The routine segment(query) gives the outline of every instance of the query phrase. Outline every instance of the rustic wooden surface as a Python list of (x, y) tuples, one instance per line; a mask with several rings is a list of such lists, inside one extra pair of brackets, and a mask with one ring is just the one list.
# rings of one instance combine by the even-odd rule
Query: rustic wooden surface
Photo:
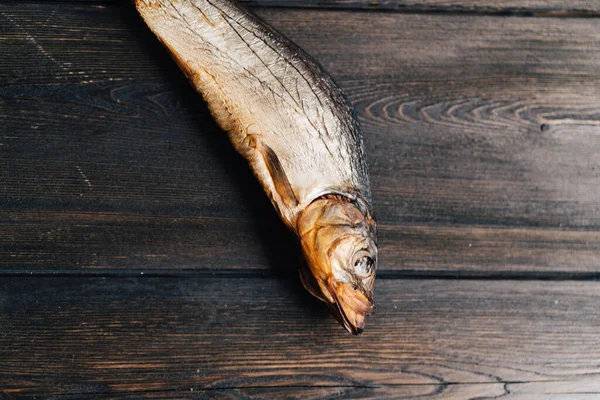
[(360, 338), (349, 336), (299, 285), (296, 273), (299, 256), (294, 238), (283, 227), (243, 160), (236, 155), (178, 69), (125, 0), (27, 1), (0, 4), (0, 55), (0, 88), (0, 399), (27, 396), (62, 398), (216, 398), (246, 399), (419, 398), (594, 399), (600, 397), (600, 178), (600, 18), (597, 1), (541, 1), (399, 0), (383, 2), (270, 0), (250, 1), (256, 12), (316, 57), (347, 92), (364, 128), (380, 235), (380, 267), (376, 289), (377, 312)]
[(600, 2), (593, 0), (458, 0), (246, 0), (250, 5), (259, 6), (332, 8), (341, 9), (365, 9), (383, 11), (394, 11), (420, 13), (445, 13), (486, 15), (509, 15), (555, 17), (595, 17), (600, 16)]
[[(242, 3), (255, 7), (283, 7), (332, 9), (363, 9), (381, 11), (395, 11), (409, 13), (443, 13), (485, 15), (507, 15), (549, 17), (595, 17), (600, 16), (600, 3), (595, 0), (463, 0), (241, 0)], [(71, 0), (71, 3), (75, 2), (112, 3), (124, 0)], [(40, 0), (21, 0), (36, 3)]]
[(239, 396), (277, 398), (283, 394), (315, 398), (402, 398), (408, 396), (440, 399), (485, 396), (516, 398), (525, 394), (583, 392), (600, 395), (600, 295), (597, 282), (560, 282), (460, 280), (414, 280), (386, 279), (378, 282), (378, 309), (364, 334), (357, 338), (343, 331), (318, 302), (310, 298), (295, 280), (200, 276), (190, 278), (15, 277), (3, 279), (0, 303), (4, 308), (0, 321), (7, 335), (0, 335), (0, 377), (6, 393), (60, 395), (122, 392), (159, 398), (169, 391), (230, 391)]

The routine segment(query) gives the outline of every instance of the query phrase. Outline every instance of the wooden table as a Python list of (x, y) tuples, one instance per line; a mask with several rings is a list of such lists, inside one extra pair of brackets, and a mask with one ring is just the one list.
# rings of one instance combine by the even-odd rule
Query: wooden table
[(164, 49), (144, 26), (129, 1), (26, 1), (0, 4), (0, 400), (26, 395), (54, 399), (112, 398), (357, 399), (600, 399), (600, 2), (593, 0), (409, 0), (364, 1), (360, 0), (259, 0), (251, 3), (257, 13), (316, 57), (342, 86), (353, 103), (364, 129), (380, 235), (380, 266), (376, 288), (377, 311), (361, 337), (348, 335), (300, 285), (296, 270), (300, 256), (294, 239), (285, 229), (243, 160), (237, 155)]

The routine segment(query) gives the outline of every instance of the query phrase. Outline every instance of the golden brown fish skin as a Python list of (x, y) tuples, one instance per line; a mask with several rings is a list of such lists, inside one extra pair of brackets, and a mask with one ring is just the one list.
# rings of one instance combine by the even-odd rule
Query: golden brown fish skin
[(361, 132), (351, 107), (339, 88), (316, 62), (301, 49), (232, 0), (135, 0), (136, 8), (150, 28), (167, 48), (190, 81), (202, 95), (216, 121), (228, 134), (236, 150), (246, 158), (285, 224), (299, 236), (310, 273), (302, 275), (302, 280), (309, 291), (326, 302), (338, 320), (351, 332), (358, 333), (364, 328), (364, 316), (373, 310), (372, 292), (377, 258), (375, 227), (370, 206), (371, 198)]
[(363, 205), (338, 195), (330, 195), (317, 199), (300, 214), (297, 230), (308, 267), (312, 275), (301, 274), (302, 282), (309, 292), (327, 303), (335, 317), (349, 331), (356, 334), (363, 332), (365, 316), (374, 311), (373, 290), (377, 257), (376, 230), (375, 223)]

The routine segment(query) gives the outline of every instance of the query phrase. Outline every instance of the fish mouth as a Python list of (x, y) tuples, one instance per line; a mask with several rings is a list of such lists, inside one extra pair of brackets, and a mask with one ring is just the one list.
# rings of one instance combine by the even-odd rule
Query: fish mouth
[(375, 309), (373, 302), (360, 290), (345, 282), (337, 282), (330, 278), (328, 285), (329, 292), (334, 299), (334, 303), (327, 302), (329, 308), (332, 314), (345, 329), (354, 335), (359, 335), (364, 331), (365, 325), (365, 317), (373, 313)]
[(359, 335), (364, 331), (365, 325), (365, 317), (374, 312), (375, 306), (372, 300), (372, 296), (368, 297), (360, 290), (347, 283), (336, 281), (333, 277), (329, 277), (326, 281), (322, 281), (323, 285), (319, 285), (305, 264), (300, 270), (300, 278), (304, 286), (313, 296), (326, 303), (331, 313), (342, 326), (349, 332), (355, 335)]

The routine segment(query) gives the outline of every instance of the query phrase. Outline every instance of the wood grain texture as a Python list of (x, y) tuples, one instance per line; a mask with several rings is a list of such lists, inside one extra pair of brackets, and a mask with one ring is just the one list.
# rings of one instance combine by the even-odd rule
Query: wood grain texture
[[(503, 0), (318, 0), (239, 0), (251, 7), (283, 7), (306, 8), (335, 9), (369, 10), (403, 12), (412, 13), (468, 14), (479, 15), (511, 15), (533, 17), (595, 17), (600, 16), (600, 4), (594, 0)], [(88, 2), (98, 4), (111, 4), (122, 0), (69, 0), (69, 3), (80, 2)], [(39, 0), (20, 0), (21, 3), (26, 2), (39, 3)]]
[[(597, 273), (600, 269), (600, 91), (600, 20), (418, 15), (278, 9), (258, 13), (316, 57), (332, 74), (353, 101), (364, 129), (373, 186), (374, 206), (380, 226), (380, 271), (449, 271), (456, 274), (479, 272)], [(296, 251), (294, 238), (287, 234), (243, 160), (233, 150), (178, 70), (126, 1), (104, 5), (52, 3), (0, 6), (0, 51), (12, 57), (0, 59), (0, 267), (6, 271), (138, 269), (287, 270)]]
[(600, 4), (593, 0), (577, 0), (573, 1), (553, 0), (528, 0), (524, 1), (512, 0), (407, 0), (307, 0), (246, 0), (252, 6), (266, 6), (287, 7), (372, 10), (417, 13), (463, 14), (484, 15), (506, 15), (548, 17), (595, 17), (600, 16)]
[[(429, 384), (413, 384), (378, 387), (330, 386), (304, 387), (258, 387), (227, 389), (211, 389), (187, 388), (177, 391), (135, 391), (134, 394), (126, 392), (110, 393), (110, 399), (154, 398), (159, 399), (195, 399), (252, 400), (292, 400), (296, 399), (309, 400), (349, 399), (376, 400), (414, 400), (418, 399), (437, 400), (476, 400), (494, 398), (505, 400), (597, 400), (599, 388), (597, 378), (579, 378), (570, 380), (560, 380), (548, 382), (515, 383)], [(85, 395), (78, 393), (77, 398), (97, 398), (99, 394)], [(61, 395), (53, 397), (59, 399), (70, 397)]]
[(221, 394), (234, 398), (296, 398), (403, 398), (466, 399), (481, 396), (524, 400), (529, 395), (596, 396), (600, 395), (600, 322), (598, 282), (382, 280), (377, 286), (378, 309), (362, 337), (348, 336), (330, 317), (324, 306), (310, 298), (295, 280), (212, 278), (208, 275), (191, 278), (136, 278), (106, 279), (75, 277), (4, 277), (0, 285), (0, 357), (0, 386), (4, 394), (43, 394), (47, 396), (90, 398), (95, 395), (144, 397), (219, 398)]

